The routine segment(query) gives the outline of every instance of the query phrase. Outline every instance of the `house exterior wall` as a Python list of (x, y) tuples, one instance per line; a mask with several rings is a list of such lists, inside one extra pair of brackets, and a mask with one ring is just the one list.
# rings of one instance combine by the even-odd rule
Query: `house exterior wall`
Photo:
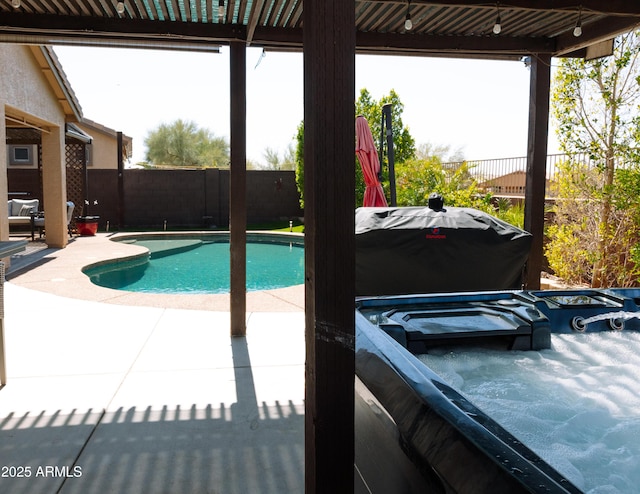
[(45, 123), (52, 124), (64, 128), (65, 117), (54, 93), (35, 60), (30, 50), (27, 46), (11, 44), (0, 44), (0, 85), (3, 102), (8, 108), (8, 113), (26, 114), (41, 120)]
[(75, 124), (85, 132), (92, 137), (91, 152), (89, 167), (95, 169), (110, 169), (117, 170), (118, 160), (117, 137), (106, 134), (92, 127), (79, 124)]
[[(65, 115), (62, 107), (54, 91), (35, 58), (34, 52), (27, 46), (0, 43), (0, 117), (4, 125), (0, 129), (2, 136), (6, 136), (5, 117), (23, 118), (33, 125), (47, 129), (50, 133), (43, 133), (42, 143), (43, 171), (45, 182), (43, 189), (43, 197), (38, 198), (44, 203), (46, 197), (48, 204), (48, 213), (46, 218), (47, 242), (51, 247), (65, 247), (67, 240), (65, 234), (66, 222), (63, 216), (66, 209), (64, 183), (64, 143)], [(0, 196), (8, 197), (6, 138), (0, 141), (0, 173), (3, 178), (0, 182)], [(0, 240), (8, 239), (9, 231), (6, 201), (0, 201)]]
[[(525, 172), (515, 172), (500, 176), (479, 184), (480, 188), (497, 196), (520, 197), (524, 197), (526, 184), (526, 176)], [(546, 179), (546, 191), (548, 195), (551, 190), (551, 181)]]

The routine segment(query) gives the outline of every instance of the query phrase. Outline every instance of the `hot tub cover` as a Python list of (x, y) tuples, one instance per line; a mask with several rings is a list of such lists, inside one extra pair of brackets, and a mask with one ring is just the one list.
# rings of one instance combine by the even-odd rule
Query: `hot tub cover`
[(531, 234), (481, 211), (472, 208), (446, 207), (435, 209), (424, 207), (381, 207), (377, 208), (357, 208), (356, 213), (356, 294), (360, 296), (509, 289), (520, 288), (522, 271), (530, 250)]

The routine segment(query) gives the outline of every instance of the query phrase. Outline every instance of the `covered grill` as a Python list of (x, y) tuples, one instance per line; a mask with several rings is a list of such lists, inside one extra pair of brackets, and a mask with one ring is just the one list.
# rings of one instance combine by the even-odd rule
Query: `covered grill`
[(356, 213), (356, 292), (357, 296), (511, 289), (520, 288), (522, 271), (530, 250), (531, 234), (481, 211), (471, 208), (443, 207), (436, 200), (430, 207), (357, 208)]

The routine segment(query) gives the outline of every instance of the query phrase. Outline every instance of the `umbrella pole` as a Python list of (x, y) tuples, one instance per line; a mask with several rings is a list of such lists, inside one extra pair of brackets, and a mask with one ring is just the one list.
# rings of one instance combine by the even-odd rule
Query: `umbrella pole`
[[(387, 153), (388, 159), (390, 190), (390, 206), (394, 207), (397, 206), (396, 197), (395, 171), (394, 166), (394, 146), (393, 141), (392, 118), (391, 110), (393, 105), (386, 103), (383, 107), (383, 124), (386, 120)], [(381, 125), (381, 141), (382, 139), (382, 135), (384, 131)]]
[(379, 147), (379, 164), (378, 179), (381, 183), (382, 181), (383, 160), (384, 154), (384, 132), (385, 116), (384, 111), (381, 114), (380, 134)]

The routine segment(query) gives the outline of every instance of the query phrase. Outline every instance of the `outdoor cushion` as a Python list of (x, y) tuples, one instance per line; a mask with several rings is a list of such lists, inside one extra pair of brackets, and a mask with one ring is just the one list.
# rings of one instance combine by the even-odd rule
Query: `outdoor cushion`
[(20, 210), (18, 216), (31, 216), (29, 215), (33, 212), (35, 212), (33, 206), (23, 205)]
[(10, 217), (9, 218), (9, 225), (30, 225), (31, 223), (31, 217), (29, 216), (12, 216)]
[[(39, 205), (39, 200), (37, 199), (25, 200), (17, 199), (13, 199), (9, 201), (9, 216), (21, 216), (21, 211), (23, 206), (28, 206), (32, 208), (33, 212), (37, 212)], [(29, 214), (27, 212), (27, 217)]]

